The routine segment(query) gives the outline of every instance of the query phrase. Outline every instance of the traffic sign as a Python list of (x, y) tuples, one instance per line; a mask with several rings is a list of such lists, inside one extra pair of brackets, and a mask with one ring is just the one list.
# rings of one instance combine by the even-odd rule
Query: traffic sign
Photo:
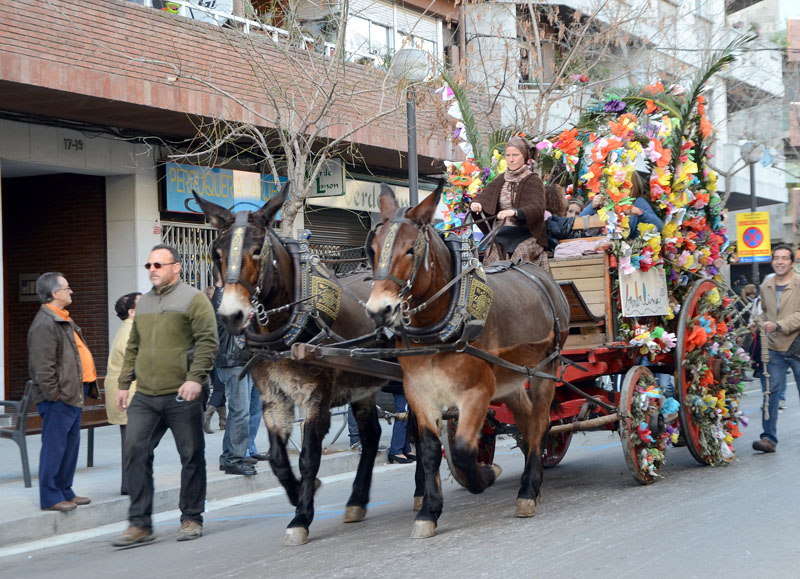
[(768, 212), (741, 213), (737, 215), (737, 250), (739, 263), (767, 262), (771, 260), (770, 225)]

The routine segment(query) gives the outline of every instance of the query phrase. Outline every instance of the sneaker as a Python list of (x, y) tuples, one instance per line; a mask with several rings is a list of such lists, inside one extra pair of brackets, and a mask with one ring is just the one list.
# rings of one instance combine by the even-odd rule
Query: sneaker
[(179, 529), (177, 540), (180, 541), (184, 541), (193, 540), (201, 537), (203, 532), (202, 524), (191, 520), (182, 521), (180, 531)]
[(772, 453), (776, 452), (776, 446), (770, 439), (766, 438), (760, 438), (762, 439), (753, 442), (751, 447), (755, 450), (765, 453)]
[(780, 400), (779, 403), (779, 410), (783, 410), (787, 408), (787, 405), (786, 400)]
[(117, 540), (113, 541), (112, 545), (116, 547), (128, 547), (139, 544), (143, 544), (154, 540), (155, 536), (151, 530), (130, 525)]

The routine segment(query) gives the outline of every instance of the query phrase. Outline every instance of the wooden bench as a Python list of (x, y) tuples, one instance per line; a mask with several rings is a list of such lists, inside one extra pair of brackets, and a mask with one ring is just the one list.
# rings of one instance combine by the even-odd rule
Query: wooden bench
[[(0, 401), (0, 405), (11, 408), (12, 424), (7, 427), (0, 427), (0, 437), (11, 439), (17, 443), (20, 449), (25, 487), (32, 487), (26, 441), (25, 437), (30, 434), (41, 434), (42, 417), (33, 409), (31, 399), (32, 382), (26, 384), (22, 399), (18, 402)], [(93, 467), (94, 441), (94, 428), (111, 425), (109, 424), (105, 408), (105, 401), (104, 378), (98, 378), (98, 387), (101, 399), (87, 398), (83, 409), (80, 429), (88, 429), (87, 438), (87, 467)]]
[[(565, 350), (574, 349), (593, 348), (613, 341), (613, 326), (611, 322), (613, 313), (611, 299), (612, 282), (609, 272), (608, 255), (604, 253), (560, 259), (551, 259), (549, 263), (553, 277), (559, 283), (570, 305), (570, 332), (565, 345)], [(569, 239), (560, 243), (569, 243)]]

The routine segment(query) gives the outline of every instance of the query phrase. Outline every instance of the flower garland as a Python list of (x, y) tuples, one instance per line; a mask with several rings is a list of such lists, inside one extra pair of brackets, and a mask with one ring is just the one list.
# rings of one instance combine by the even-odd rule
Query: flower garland
[(652, 375), (648, 372), (642, 374), (634, 388), (630, 406), (631, 416), (631, 424), (635, 426), (630, 433), (632, 446), (636, 455), (641, 478), (649, 483), (659, 476), (658, 472), (665, 463), (665, 450), (667, 445), (671, 440), (669, 430), (655, 437), (649, 426), (654, 417), (664, 413), (665, 408), (674, 409), (674, 398), (665, 399)]
[(732, 330), (731, 325), (736, 314), (732, 298), (721, 298), (719, 290), (715, 289), (705, 293), (699, 302), (698, 315), (687, 324), (685, 374), (689, 380), (684, 393), (687, 409), (699, 431), (699, 443), (705, 459), (714, 466), (728, 462), (734, 457), (733, 440), (741, 435), (739, 424), (747, 427), (747, 419), (739, 407), (739, 397), (744, 389), (743, 374), (750, 361), (748, 354), (739, 346), (739, 338), (746, 329)]

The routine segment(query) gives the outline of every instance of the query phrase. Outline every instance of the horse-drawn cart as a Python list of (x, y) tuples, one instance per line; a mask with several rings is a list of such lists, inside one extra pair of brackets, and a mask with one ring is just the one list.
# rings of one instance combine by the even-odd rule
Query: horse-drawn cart
[[(550, 261), (551, 272), (567, 299), (570, 310), (569, 333), (561, 353), (569, 362), (562, 366), (550, 415), (551, 424), (543, 448), (542, 463), (545, 468), (555, 467), (566, 456), (574, 431), (615, 430), (619, 433), (626, 462), (634, 478), (642, 484), (650, 484), (656, 479), (665, 461), (666, 448), (671, 443), (685, 444), (701, 464), (720, 464), (732, 458), (730, 446), (724, 452), (718, 448), (726, 442), (720, 438), (716, 449), (708, 450), (707, 432), (701, 431), (703, 408), (691, 403), (691, 369), (686, 365), (687, 338), (698, 323), (702, 298), (710, 292), (720, 292), (715, 282), (707, 279), (699, 279), (690, 287), (678, 317), (677, 347), (668, 354), (660, 356), (657, 364), (643, 365), (639, 350), (618, 334), (619, 301), (614, 277), (619, 276), (611, 254), (601, 253)], [(370, 355), (386, 355), (386, 351), (347, 349), (339, 345), (327, 346), (294, 344), (292, 358), (308, 363), (402, 381), (402, 371), (396, 362)], [(512, 413), (504, 403), (492, 402), (479, 436), (478, 462), (492, 465), (497, 435), (520, 436)], [(443, 409), (442, 444), (453, 479), (463, 486), (468, 484), (452, 458), (458, 419), (457, 409)], [(670, 378), (662, 379), (667, 388), (660, 388), (653, 371), (665, 377), (674, 377), (674, 387), (669, 386)], [(709, 361), (720, 391), (726, 389), (719, 383), (721, 368)]]

